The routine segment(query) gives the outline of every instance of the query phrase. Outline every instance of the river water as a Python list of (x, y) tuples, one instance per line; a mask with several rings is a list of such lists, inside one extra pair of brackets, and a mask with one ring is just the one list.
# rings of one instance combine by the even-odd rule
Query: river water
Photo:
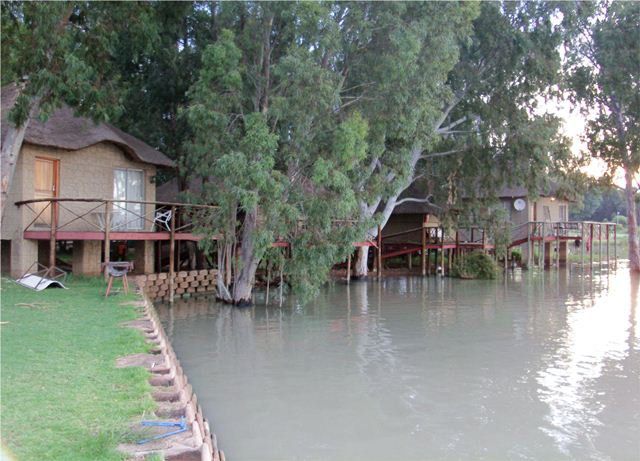
[(292, 298), (244, 310), (230, 308), (202, 298), (176, 302), (173, 308), (158, 306), (166, 331), (229, 460), (348, 460), (640, 460), (640, 333), (637, 316), (639, 280), (622, 267), (615, 271), (582, 275), (564, 270), (513, 272), (505, 280), (485, 281), (408, 277), (345, 284), (337, 281), (326, 287), (317, 298), (303, 306)]

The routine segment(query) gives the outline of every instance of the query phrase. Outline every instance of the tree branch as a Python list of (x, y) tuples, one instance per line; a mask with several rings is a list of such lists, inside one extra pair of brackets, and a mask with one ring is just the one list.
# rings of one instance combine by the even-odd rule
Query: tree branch
[(468, 120), (468, 116), (465, 116), (451, 123), (447, 126), (442, 128), (438, 128), (437, 131), (438, 134), (444, 134), (448, 132), (450, 130), (463, 123)]
[(404, 203), (412, 202), (421, 203), (430, 203), (433, 198), (433, 197), (430, 193), (428, 196), (422, 199), (416, 198), (410, 198), (412, 197), (404, 198), (402, 199), (397, 201), (395, 205), (396, 207)]
[(457, 150), (453, 150), (431, 154), (423, 155), (420, 157), (421, 160), (439, 157), (442, 157), (462, 152), (463, 152), (467, 149), (455, 149)]

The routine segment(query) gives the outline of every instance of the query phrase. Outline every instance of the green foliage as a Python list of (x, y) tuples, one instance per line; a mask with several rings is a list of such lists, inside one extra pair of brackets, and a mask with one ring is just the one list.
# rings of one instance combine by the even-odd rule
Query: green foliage
[(116, 450), (118, 444), (136, 440), (131, 428), (134, 421), (153, 409), (147, 372), (141, 368), (116, 369), (115, 360), (120, 356), (147, 351), (148, 347), (140, 333), (132, 329), (122, 327), (121, 323), (136, 318), (135, 308), (121, 304), (135, 300), (133, 295), (104, 298), (104, 281), (97, 279), (75, 279), (67, 284), (68, 290), (49, 289), (42, 292), (34, 292), (3, 278), (1, 315), (2, 319), (1, 350), (2, 367), (0, 408), (3, 443), (21, 460), (65, 459), (72, 460), (120, 460), (124, 456)]
[(474, 252), (462, 258), (455, 262), (452, 268), (452, 276), (467, 279), (496, 279), (498, 272), (498, 268), (493, 258), (488, 255), (481, 252)]
[(589, 116), (586, 131), (590, 156), (601, 158), (607, 164), (609, 176), (613, 177), (618, 169), (624, 171), (629, 233), (629, 259), (631, 272), (640, 272), (640, 246), (637, 233), (637, 174), (640, 169), (640, 60), (640, 2), (599, 1), (589, 4), (582, 4), (566, 9), (563, 24), (567, 35), (566, 86), (574, 101), (582, 103), (583, 112)]
[(616, 215), (618, 216), (614, 216), (612, 223), (613, 222), (617, 224), (623, 228), (626, 228), (628, 223), (627, 217), (622, 215)]
[[(244, 11), (246, 23), (242, 28), (234, 21), (237, 10), (231, 12), (224, 7), (219, 11), (221, 26), (217, 40), (205, 48), (197, 79), (189, 91), (189, 104), (182, 113), (193, 134), (183, 165), (191, 177), (201, 177), (208, 181), (202, 194), (191, 199), (220, 205), (215, 219), (195, 219), (200, 231), (207, 234), (222, 233), (221, 246), (240, 244), (244, 248), (251, 247), (251, 255), (243, 255), (240, 265), (257, 265), (279, 238), (293, 244), (292, 258), (286, 261), (285, 272), (295, 288), (311, 292), (324, 281), (332, 264), (345, 257), (357, 235), (357, 226), (344, 225), (346, 220), (357, 216), (357, 203), (353, 186), (360, 165), (366, 155), (368, 124), (358, 112), (343, 114), (336, 111), (341, 83), (340, 72), (322, 65), (322, 56), (310, 50), (309, 43), (319, 46), (329, 38), (325, 31), (338, 29), (328, 5), (259, 3)], [(292, 27), (290, 17), (298, 17), (300, 27)], [(265, 41), (265, 32), (270, 30), (275, 38)], [(325, 29), (317, 30), (319, 20)]]
[(153, 44), (156, 31), (149, 19), (150, 7), (142, 3), (66, 2), (2, 2), (2, 85), (13, 83), (24, 83), (24, 88), (11, 115), (14, 122), (20, 125), (27, 119), (32, 97), (41, 97), (39, 114), (44, 119), (57, 107), (65, 101), (80, 112), (102, 120), (111, 120), (120, 114), (120, 70), (115, 61), (116, 49), (127, 47), (131, 56), (130, 65), (137, 65), (141, 52)]

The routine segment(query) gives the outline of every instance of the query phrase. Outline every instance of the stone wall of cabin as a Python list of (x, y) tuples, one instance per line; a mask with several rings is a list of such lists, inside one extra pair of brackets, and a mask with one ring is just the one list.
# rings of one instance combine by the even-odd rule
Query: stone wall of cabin
[[(155, 184), (152, 179), (156, 173), (156, 166), (132, 160), (124, 151), (114, 144), (103, 142), (75, 151), (25, 144), (22, 148), (10, 189), (1, 230), (3, 239), (11, 240), (10, 251), (11, 275), (17, 277), (26, 271), (38, 258), (38, 246), (36, 241), (25, 241), (22, 237), (25, 228), (36, 215), (27, 208), (14, 206), (14, 202), (33, 199), (35, 194), (34, 185), (35, 161), (37, 157), (59, 160), (59, 188), (57, 196), (61, 198), (82, 198), (113, 199), (114, 168), (124, 168), (142, 170), (144, 185), (144, 201), (155, 201)], [(79, 220), (63, 230), (98, 231), (96, 227)], [(80, 215), (94, 207), (98, 203), (64, 204)], [(63, 209), (59, 209), (59, 222), (63, 223), (73, 219), (73, 215)], [(144, 214), (153, 215), (153, 205), (145, 205)], [(151, 225), (147, 222), (144, 230), (151, 230)], [(92, 214), (88, 218), (91, 222), (95, 219)], [(41, 226), (45, 231), (49, 226)], [(30, 229), (38, 230), (37, 226)]]

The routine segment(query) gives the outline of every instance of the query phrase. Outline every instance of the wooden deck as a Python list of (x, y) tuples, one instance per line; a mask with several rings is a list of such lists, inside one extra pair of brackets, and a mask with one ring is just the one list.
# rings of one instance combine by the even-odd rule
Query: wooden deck
[[(171, 241), (171, 232), (141, 231), (137, 231), (115, 232), (113, 231), (108, 234), (111, 241), (122, 241), (126, 240), (137, 241)], [(104, 240), (104, 232), (94, 231), (55, 231), (55, 239), (62, 241), (87, 240)], [(37, 240), (50, 240), (52, 233), (48, 230), (28, 230), (23, 233), (24, 239)], [(199, 241), (204, 237), (188, 232), (176, 232), (174, 237), (176, 241)], [(210, 238), (217, 241), (220, 236), (214, 236)]]

